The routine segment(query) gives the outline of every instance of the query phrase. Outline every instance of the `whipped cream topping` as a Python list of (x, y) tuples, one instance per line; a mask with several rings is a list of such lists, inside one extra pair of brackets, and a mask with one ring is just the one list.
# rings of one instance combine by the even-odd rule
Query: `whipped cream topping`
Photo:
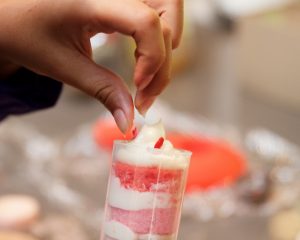
[(146, 124), (144, 125), (135, 139), (131, 141), (131, 143), (136, 144), (142, 144), (150, 148), (154, 148), (155, 144), (158, 140), (160, 137), (164, 138), (164, 142), (161, 148), (159, 148), (165, 152), (171, 152), (175, 149), (174, 148), (171, 142), (166, 139), (166, 135), (164, 127), (161, 120), (160, 121), (154, 124), (150, 125), (151, 124)]
[[(164, 127), (161, 121), (154, 124), (145, 124), (141, 129), (138, 134), (136, 138), (129, 142), (120, 142), (116, 144), (115, 153), (115, 158), (119, 161), (124, 162), (128, 164), (133, 164), (139, 166), (159, 166), (163, 168), (176, 169), (184, 169), (188, 167), (190, 157), (191, 153), (184, 151), (178, 150), (174, 148), (171, 142), (166, 139), (166, 135)], [(164, 142), (161, 148), (157, 149), (153, 148), (160, 137), (164, 138)]]

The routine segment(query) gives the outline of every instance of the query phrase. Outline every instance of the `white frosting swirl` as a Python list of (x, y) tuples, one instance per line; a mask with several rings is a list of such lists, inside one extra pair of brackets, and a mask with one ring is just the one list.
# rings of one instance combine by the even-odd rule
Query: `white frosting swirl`
[[(155, 124), (150, 125), (146, 124), (144, 125), (135, 139), (129, 142), (121, 142), (118, 146), (118, 142), (116, 145), (115, 152), (115, 158), (119, 161), (140, 166), (159, 166), (163, 168), (176, 169), (184, 169), (188, 167), (190, 157), (190, 153), (185, 151), (181, 151), (174, 148), (171, 142), (166, 139), (165, 131), (161, 120)], [(160, 149), (155, 149), (154, 147), (159, 138), (164, 138), (164, 142)]]
[(156, 143), (161, 137), (164, 138), (164, 142), (161, 148), (164, 151), (171, 151), (173, 150), (173, 146), (171, 142), (167, 140), (166, 139), (166, 135), (164, 127), (161, 120), (160, 121), (156, 123), (151, 125), (147, 124), (144, 125), (135, 139), (131, 141), (131, 143), (138, 144), (142, 144), (153, 149)]

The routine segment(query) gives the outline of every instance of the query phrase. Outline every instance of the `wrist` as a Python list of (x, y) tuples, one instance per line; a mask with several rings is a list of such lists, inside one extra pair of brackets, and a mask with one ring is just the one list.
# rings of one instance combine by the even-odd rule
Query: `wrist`
[(20, 67), (17, 65), (10, 62), (6, 61), (0, 59), (0, 80), (6, 79), (8, 78), (16, 72)]

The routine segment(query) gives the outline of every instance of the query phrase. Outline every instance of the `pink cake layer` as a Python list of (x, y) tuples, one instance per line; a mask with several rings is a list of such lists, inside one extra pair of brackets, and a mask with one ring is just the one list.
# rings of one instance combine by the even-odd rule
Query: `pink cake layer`
[(109, 207), (110, 216), (109, 214), (109, 220), (117, 221), (125, 225), (130, 228), (134, 232), (140, 234), (147, 234), (168, 235), (174, 233), (176, 230), (177, 217), (176, 214), (178, 210), (177, 208), (168, 208), (164, 209), (160, 208), (153, 209), (146, 209), (135, 211), (130, 211), (112, 207)]
[(174, 194), (181, 191), (183, 178), (183, 169), (161, 169), (156, 166), (145, 167), (133, 165), (126, 164), (119, 161), (113, 162), (113, 171), (115, 176), (119, 178), (122, 186), (127, 189), (132, 189), (141, 192), (155, 191), (160, 192), (166, 192)]

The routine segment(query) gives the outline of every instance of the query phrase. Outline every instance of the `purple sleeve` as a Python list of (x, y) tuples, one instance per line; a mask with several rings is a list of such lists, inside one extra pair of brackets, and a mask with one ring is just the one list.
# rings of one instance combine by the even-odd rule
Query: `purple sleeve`
[(17, 72), (9, 78), (4, 80), (0, 80), (0, 121), (10, 115), (17, 115), (26, 113), (50, 107), (54, 105), (57, 101), (61, 92), (62, 88), (62, 84), (57, 81), (44, 76), (39, 75), (28, 70), (23, 68)]

